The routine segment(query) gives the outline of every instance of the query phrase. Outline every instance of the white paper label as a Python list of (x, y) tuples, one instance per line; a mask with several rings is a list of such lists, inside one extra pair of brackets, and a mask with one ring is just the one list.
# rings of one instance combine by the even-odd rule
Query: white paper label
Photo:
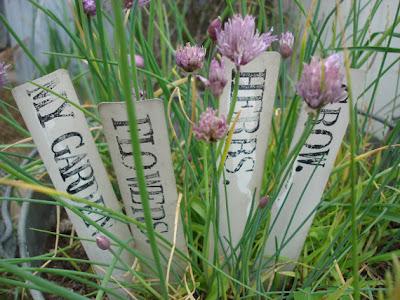
[[(137, 121), (144, 168), (154, 230), (160, 234), (172, 244), (173, 241), (178, 196), (172, 162), (163, 104), (161, 100), (148, 100), (136, 102)], [(144, 222), (144, 211), (142, 205), (134, 166), (128, 120), (125, 103), (117, 103), (101, 103), (99, 109), (107, 141), (127, 214), (140, 222)], [(136, 248), (146, 257), (152, 259), (152, 252), (146, 234), (132, 223), (131, 229), (135, 238)], [(176, 248), (186, 253), (186, 246), (182, 226), (179, 219), (177, 230)], [(179, 273), (184, 271), (182, 263), (175, 253), (173, 268)], [(160, 247), (164, 257), (162, 261), (166, 267), (171, 250), (166, 247)]]
[[(31, 133), (45, 166), (56, 189), (107, 207), (116, 211), (120, 211), (121, 207), (117, 200), (88, 127), (84, 114), (79, 110), (52, 93), (30, 83), (26, 83), (11, 90), (27, 126)], [(33, 82), (55, 92), (75, 103), (80, 104), (72, 83), (66, 70), (60, 69)], [(99, 213), (96, 209), (65, 199), (68, 203), (73, 204), (77, 207), (90, 209), (81, 211), (93, 221), (123, 241), (132, 240), (132, 236), (127, 225), (116, 221)], [(96, 243), (82, 240), (82, 244), (90, 260), (94, 262), (106, 263), (101, 270), (94, 265), (96, 272), (103, 275), (112, 259), (112, 254), (97, 247)], [(79, 237), (85, 239), (94, 239), (98, 232), (96, 228), (82, 219), (71, 211), (67, 210), (68, 215)], [(121, 257), (129, 266), (133, 263), (133, 257), (123, 250)], [(113, 276), (126, 281), (130, 279), (124, 276), (125, 271), (115, 269)]]
[[(299, 256), (315, 214), (315, 210), (319, 204), (347, 128), (349, 121), (349, 104), (347, 95), (341, 102), (326, 105), (321, 111), (315, 122), (311, 132), (295, 161), (292, 169), (287, 177), (279, 195), (272, 206), (269, 234), (265, 251), (265, 255), (272, 256), (278, 249), (281, 258), (297, 260)], [(358, 70), (351, 70), (351, 75), (354, 103), (363, 90), (365, 83), (365, 72)], [(291, 147), (293, 149), (303, 134), (308, 115), (305, 104), (301, 111)]]
[[(234, 248), (242, 236), (243, 231), (248, 218), (254, 193), (254, 199), (258, 202), (263, 173), (265, 156), (268, 142), (275, 97), (276, 88), (279, 72), (280, 54), (276, 52), (265, 52), (245, 66), (241, 66), (238, 95), (237, 101), (232, 119), (240, 112), (240, 116), (236, 125), (229, 151), (224, 165), (225, 180), (221, 180), (219, 189), (220, 193), (220, 236), (224, 243), (232, 237), (231, 242)], [(236, 66), (225, 58), (226, 77), (232, 79), (225, 88), (220, 100), (219, 110), (221, 114), (228, 114), (233, 95), (235, 71)], [(229, 225), (227, 212), (229, 212)]]

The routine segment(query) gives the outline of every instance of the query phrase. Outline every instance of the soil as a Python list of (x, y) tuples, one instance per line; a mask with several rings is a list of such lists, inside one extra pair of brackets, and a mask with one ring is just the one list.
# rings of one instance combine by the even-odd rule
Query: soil
[[(96, 291), (95, 289), (91, 288), (77, 280), (69, 278), (65, 276), (61, 276), (50, 273), (42, 273), (42, 277), (63, 287), (71, 290), (80, 295), (86, 295)], [(79, 243), (74, 247), (65, 253), (66, 255), (60, 253), (58, 257), (65, 257), (67, 255), (72, 258), (88, 260), (87, 256), (81, 244)], [(53, 261), (45, 268), (50, 268), (66, 270), (78, 270), (70, 262), (64, 261)], [(69, 235), (71, 234), (71, 225), (65, 212), (63, 210), (61, 217), (60, 231), (62, 234)], [(55, 235), (50, 235), (46, 243), (46, 248), (45, 252), (53, 251), (55, 243)], [(91, 272), (89, 263), (78, 263), (79, 271), (84, 272)], [(70, 242), (69, 238), (59, 238), (59, 249), (68, 246)], [(60, 300), (64, 298), (57, 296), (44, 293), (46, 300)], [(56, 232), (56, 228), (53, 228), (52, 232)]]

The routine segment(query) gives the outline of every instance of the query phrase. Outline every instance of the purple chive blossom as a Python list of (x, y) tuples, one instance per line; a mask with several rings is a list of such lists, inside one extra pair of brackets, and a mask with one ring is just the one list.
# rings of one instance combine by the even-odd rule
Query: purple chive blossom
[(204, 60), (206, 52), (204, 48), (196, 46), (191, 46), (188, 42), (185, 47), (181, 47), (180, 45), (176, 51), (176, 61), (177, 65), (187, 72), (192, 72), (203, 67)]
[(273, 34), (273, 28), (271, 28), (268, 32), (263, 34), (263, 39), (267, 46), (266, 48), (269, 48), (272, 44), (274, 42), (278, 40), (279, 40), (278, 36)]
[(139, 55), (135, 55), (135, 62), (136, 66), (140, 68), (144, 68), (144, 66), (145, 66), (143, 57)]
[(98, 247), (102, 250), (109, 250), (111, 246), (111, 244), (110, 240), (106, 237), (102, 235), (100, 235), (96, 237), (96, 243)]
[(323, 60), (313, 57), (310, 64), (305, 64), (301, 78), (296, 87), (297, 92), (312, 109), (317, 109), (329, 103), (339, 102), (344, 94), (344, 89), (342, 85), (344, 80), (343, 66), (342, 57), (336, 53)]
[(82, 1), (83, 7), (83, 9), (85, 13), (89, 16), (95, 16), (96, 14), (96, 1), (94, 0), (84, 0)]
[(279, 41), (280, 49), (279, 47), (281, 56), (285, 59), (291, 56), (293, 51), (294, 37), (294, 35), (290, 32), (289, 31), (282, 34)]
[(235, 15), (225, 23), (223, 30), (217, 34), (217, 47), (221, 54), (227, 57), (238, 66), (247, 64), (268, 48), (275, 38), (271, 32), (260, 35), (256, 29), (255, 18), (248, 15), (243, 18), (239, 15)]
[(225, 78), (224, 65), (223, 61), (219, 61), (214, 58), (211, 62), (209, 73), (209, 87), (212, 93), (215, 97), (220, 97), (223, 91), (223, 90), (227, 83), (227, 79)]
[(7, 75), (8, 70), (10, 67), (11, 66), (3, 62), (0, 62), (0, 88), (2, 88), (8, 81), (8, 73)]
[(222, 29), (222, 23), (220, 18), (219, 17), (215, 19), (214, 19), (210, 24), (207, 31), (208, 31), (208, 34), (213, 41), (215, 42), (217, 39), (217, 35)]
[[(125, 0), (124, 3), (124, 7), (125, 9), (129, 9), (132, 8), (132, 7), (135, 2), (135, 0)], [(150, 3), (151, 0), (138, 0), (138, 6), (141, 7), (145, 6)]]
[(214, 142), (222, 138), (226, 135), (227, 131), (227, 125), (226, 120), (224, 116), (218, 117), (215, 110), (209, 107), (206, 111), (201, 114), (200, 119), (198, 124), (193, 127), (193, 131), (195, 136), (198, 140), (202, 140), (208, 142)]

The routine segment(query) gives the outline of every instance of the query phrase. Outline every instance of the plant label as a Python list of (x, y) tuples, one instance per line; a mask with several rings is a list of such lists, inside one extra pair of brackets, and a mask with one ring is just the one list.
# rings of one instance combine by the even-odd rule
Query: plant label
[[(37, 84), (26, 83), (13, 89), (12, 92), (18, 106), (55, 188), (62, 191), (116, 211), (121, 211), (121, 207), (114, 193), (106, 171), (103, 165), (84, 115), (79, 109), (69, 103), (79, 105), (79, 101), (67, 71), (61, 69), (33, 81)], [(90, 222), (67, 209), (68, 215), (78, 235), (82, 240), (82, 244), (90, 260), (104, 265), (93, 266), (98, 274), (104, 275), (112, 258), (111, 252), (99, 249), (94, 241), (96, 235), (100, 234), (99, 230)], [(114, 220), (97, 208), (65, 199), (66, 202), (80, 209), (87, 218), (124, 242), (128, 242), (132, 237), (127, 225)], [(122, 251), (120, 258), (130, 266), (133, 262), (133, 257), (126, 251)], [(114, 278), (127, 281), (124, 270), (116, 268), (113, 273)], [(66, 101), (54, 94), (60, 95), (70, 101)], [(114, 251), (118, 252), (115, 246)]]
[[(173, 168), (163, 103), (161, 100), (136, 101), (137, 120), (142, 156), (154, 230), (161, 235), (168, 241), (173, 243), (175, 226), (177, 223), (176, 240), (176, 248), (186, 253), (186, 244), (180, 219), (176, 220), (176, 215), (180, 216), (179, 209), (177, 205), (178, 196)], [(102, 103), (99, 108), (106, 138), (127, 214), (140, 222), (144, 223), (144, 214), (134, 164), (126, 106), (124, 102), (117, 103)], [(153, 255), (145, 231), (131, 223), (131, 229), (135, 238), (135, 244), (138, 251), (151, 260)], [(185, 266), (175, 253), (172, 269), (180, 274), (184, 272)], [(162, 259), (166, 266), (172, 250), (161, 242), (159, 244), (164, 259)]]
[[(347, 93), (340, 102), (326, 105), (320, 112), (314, 123), (310, 134), (295, 160), (292, 169), (286, 178), (279, 195), (273, 204), (268, 238), (264, 255), (271, 256), (279, 252), (279, 257), (293, 261), (297, 260), (299, 256), (323, 193), (349, 123), (349, 98)], [(365, 84), (365, 72), (351, 69), (352, 92), (354, 104), (362, 92)], [(301, 110), (291, 147), (293, 149), (302, 136), (308, 116), (305, 104)]]
[[(265, 157), (268, 143), (274, 104), (276, 88), (279, 72), (280, 54), (276, 52), (265, 52), (248, 64), (241, 67), (237, 102), (235, 106), (232, 121), (240, 113), (232, 138), (231, 144), (224, 165), (224, 177), (219, 183), (220, 199), (220, 216), (219, 220), (220, 236), (224, 249), (231, 243), (235, 248), (241, 238), (251, 209), (253, 198), (257, 202), (262, 181)], [(229, 60), (225, 59), (226, 77), (230, 79), (221, 96), (219, 110), (221, 114), (227, 115), (233, 96), (236, 67)]]

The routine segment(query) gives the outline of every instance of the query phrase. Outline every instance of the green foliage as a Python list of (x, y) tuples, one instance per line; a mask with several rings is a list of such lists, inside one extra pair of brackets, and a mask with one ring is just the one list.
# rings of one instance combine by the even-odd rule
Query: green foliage
[[(133, 88), (137, 96), (142, 89), (148, 98), (159, 97), (164, 101), (172, 125), (169, 130), (178, 190), (182, 194), (181, 215), (189, 253), (176, 253), (191, 264), (184, 277), (178, 284), (165, 283), (157, 241), (167, 247), (173, 246), (153, 230), (144, 179), (140, 183), (141, 198), (146, 212), (146, 223), (141, 223), (122, 214), (50, 188), (41, 160), (37, 157), (24, 166), (18, 164), (34, 146), (25, 128), (12, 117), (18, 109), (4, 99), (0, 99), (0, 118), (22, 139), (18, 144), (0, 141), (0, 167), (9, 174), (0, 180), (0, 184), (28, 188), (53, 196), (54, 201), (27, 199), (16, 194), (10, 199), (18, 203), (28, 202), (54, 205), (70, 209), (83, 218), (88, 219), (81, 211), (68, 204), (63, 197), (101, 209), (103, 214), (127, 223), (134, 223), (148, 233), (156, 265), (153, 278), (137, 267), (124, 266), (135, 277), (134, 281), (120, 283), (131, 290), (138, 299), (164, 298), (241, 299), (348, 299), (361, 297), (369, 299), (393, 299), (400, 294), (399, 240), (400, 206), (399, 200), (400, 164), (400, 121), (377, 146), (366, 129), (368, 123), (352, 112), (349, 135), (345, 138), (296, 268), (290, 272), (284, 270), (285, 263), (276, 258), (277, 264), (271, 267), (272, 260), (263, 257), (269, 219), (268, 211), (278, 194), (286, 168), (296, 153), (289, 151), (301, 102), (293, 91), (303, 62), (308, 62), (313, 55), (323, 55), (343, 49), (341, 33), (328, 26), (330, 20), (338, 24), (338, 11), (334, 8), (320, 24), (318, 20), (321, 0), (313, 1), (314, 5), (310, 11), (296, 0), (296, 14), (308, 21), (304, 27), (289, 25), (296, 37), (296, 54), (281, 66), (276, 105), (265, 168), (262, 193), (272, 196), (266, 209), (258, 209), (254, 201), (254, 214), (249, 220), (243, 237), (238, 247), (243, 255), (238, 256), (221, 253), (209, 261), (210, 241), (219, 244), (214, 225), (217, 220), (218, 181), (223, 175), (219, 170), (219, 160), (223, 151), (223, 144), (208, 146), (193, 140), (188, 120), (182, 111), (182, 107), (195, 119), (208, 106), (217, 107), (218, 103), (207, 90), (197, 98), (192, 80), (177, 70), (174, 60), (174, 48), (188, 41), (204, 45), (209, 56), (201, 75), (207, 76), (210, 59), (217, 49), (206, 36), (207, 23), (218, 14), (225, 18), (239, 12), (257, 15), (258, 28), (264, 30), (272, 23), (283, 32), (289, 22), (283, 11), (283, 0), (275, 1), (277, 8), (268, 1), (246, 1), (228, 0), (214, 5), (218, 11), (210, 17), (210, 11), (196, 12), (193, 8), (195, 1), (153, 0), (147, 8), (134, 8), (125, 14), (120, 11), (121, 1), (113, 1), (113, 11), (101, 9), (102, 0), (97, 0), (97, 15), (89, 19), (84, 13), (78, 0), (70, 7), (76, 25), (68, 27), (52, 12), (41, 5), (39, 1), (28, 1), (69, 36), (72, 47), (60, 46), (56, 31), (51, 32), (52, 49), (47, 54), (52, 60), (48, 66), (40, 65), (23, 40), (19, 39), (4, 16), (0, 19), (41, 75), (71, 63), (77, 66), (71, 76), (83, 103), (79, 108), (84, 112), (91, 127), (99, 126), (97, 106), (100, 102), (125, 100), (128, 106), (133, 152), (140, 153), (135, 119), (135, 102), (131, 101)], [(108, 273), (102, 278), (91, 271), (81, 272), (82, 263), (97, 263), (69, 256), (80, 243), (79, 237), (47, 232), (61, 239), (71, 240), (71, 244), (44, 255), (23, 259), (5, 259), (0, 262), (0, 293), (12, 291), (18, 297), (26, 289), (35, 289), (70, 299), (102, 297), (104, 293), (123, 299), (106, 286), (116, 262), (104, 267)], [(384, 32), (370, 32), (370, 25), (383, 1), (375, 1), (369, 19), (363, 25), (358, 16), (366, 7), (353, 0), (352, 12), (344, 24), (344, 30), (354, 30), (356, 34), (344, 37), (353, 40), (353, 47), (345, 49), (352, 67), (365, 68), (370, 58), (377, 53), (383, 53), (378, 76), (363, 92), (372, 91), (368, 113), (376, 99), (376, 91), (384, 74), (398, 65), (398, 59), (389, 65), (385, 63), (387, 53), (399, 53), (400, 49), (391, 46), (391, 39), (399, 38), (398, 25), (400, 21), (399, 13)], [(60, 275), (94, 290), (92, 294), (80, 295), (32, 273)], [(101, 132), (97, 129), (94, 134), (97, 146), (117, 193), (118, 189), (108, 150)], [(25, 267), (22, 262), (44, 261), (62, 261), (71, 265), (71, 270), (54, 267)], [(138, 258), (139, 263), (152, 268), (144, 256), (114, 237), (109, 238)], [(137, 54), (143, 55), (146, 68), (129, 67), (128, 58)], [(325, 47), (321, 38), (330, 29), (333, 34), (332, 41)], [(142, 169), (139, 155), (134, 155), (139, 177)], [(107, 30), (109, 26), (115, 31), (115, 44)], [(178, 104), (177, 89), (184, 105)], [(197, 14), (195, 23), (191, 14)], [(392, 266), (392, 273), (385, 271)]]

